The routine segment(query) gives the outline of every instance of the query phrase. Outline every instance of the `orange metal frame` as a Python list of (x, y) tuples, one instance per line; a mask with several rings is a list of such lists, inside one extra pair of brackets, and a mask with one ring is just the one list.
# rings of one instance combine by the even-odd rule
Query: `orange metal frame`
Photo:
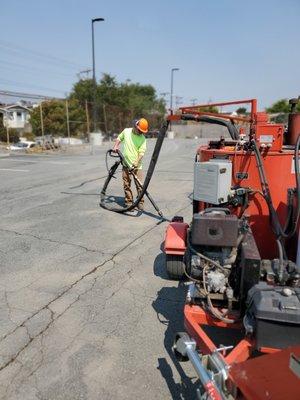
[[(181, 114), (171, 114), (166, 118), (171, 121), (180, 120), (182, 114), (191, 114), (199, 116), (202, 115), (210, 116), (232, 120), (243, 122), (250, 123), (251, 127), (256, 122), (257, 110), (257, 99), (243, 99), (245, 100), (240, 100), (223, 102), (204, 104), (197, 105), (193, 106), (188, 106), (180, 107)], [(208, 107), (222, 106), (231, 105), (237, 105), (240, 104), (251, 104), (250, 117), (245, 117), (233, 116), (228, 114), (224, 114), (216, 113), (205, 111), (201, 111), (201, 108)]]
[[(217, 347), (202, 328), (201, 326), (206, 325), (222, 328), (242, 329), (242, 323), (240, 322), (229, 324), (218, 320), (213, 317), (201, 307), (196, 305), (190, 305), (186, 304), (184, 310), (184, 324), (188, 333), (196, 342), (198, 347), (203, 354), (208, 354), (214, 351), (216, 351)], [(223, 357), (225, 361), (229, 366), (234, 362), (236, 363), (246, 361), (250, 356), (255, 347), (255, 341), (245, 338), (240, 341), (228, 355)], [(263, 347), (259, 349), (260, 352), (267, 354), (279, 351), (279, 349)], [(231, 314), (229, 317), (237, 318), (239, 314)]]
[[(247, 122), (254, 122), (257, 111), (257, 99), (243, 99), (245, 100), (240, 100), (223, 102), (203, 104), (192, 106), (186, 106), (178, 108), (183, 114), (187, 114), (204, 115), (221, 116), (219, 113), (210, 113), (200, 110), (201, 108), (223, 106), (230, 105), (247, 104), (251, 104), (250, 117), (238, 117), (227, 114), (223, 114), (222, 113), (222, 117), (230, 119), (236, 119)], [(172, 113), (167, 119), (172, 119), (178, 115)]]
[(186, 251), (186, 240), (187, 234), (188, 224), (183, 222), (171, 222), (168, 226), (166, 232), (164, 244), (164, 250), (166, 254), (177, 255), (184, 255)]

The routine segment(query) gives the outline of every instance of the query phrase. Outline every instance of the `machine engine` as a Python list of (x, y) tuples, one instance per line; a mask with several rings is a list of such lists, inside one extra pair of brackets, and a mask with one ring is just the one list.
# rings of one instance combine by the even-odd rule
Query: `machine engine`
[[(212, 159), (207, 162), (196, 161), (194, 172), (194, 200), (204, 202), (211, 206), (194, 214), (190, 228), (187, 234), (188, 253), (186, 257), (187, 273), (193, 282), (190, 287), (188, 298), (189, 304), (198, 304), (207, 307), (216, 318), (229, 322), (229, 315), (232, 310), (239, 310), (240, 316), (244, 316), (244, 325), (246, 332), (256, 337), (259, 346), (268, 345), (270, 336), (267, 332), (277, 328), (280, 322), (284, 326), (289, 323), (293, 324), (290, 337), (300, 337), (300, 310), (298, 302), (300, 270), (292, 261), (285, 259), (262, 259), (249, 223), (249, 217), (244, 214), (240, 217), (232, 213), (232, 205), (242, 203), (241, 197), (248, 192), (231, 186), (231, 182), (228, 178), (232, 172), (232, 166), (230, 161)], [(226, 315), (219, 312), (222, 307), (227, 309)], [(282, 341), (277, 347), (283, 346), (286, 341)], [(202, 179), (204, 170), (206, 179)], [(291, 343), (298, 343), (296, 338)]]
[[(257, 249), (253, 248), (253, 237), (251, 234), (251, 230), (245, 218), (240, 219), (235, 215), (230, 214), (229, 209), (223, 208), (208, 208), (202, 212), (194, 214), (188, 239), (190, 252), (188, 270), (192, 278), (200, 281), (203, 285), (198, 285), (198, 291), (194, 290), (194, 300), (204, 298), (208, 295), (212, 297), (215, 302), (229, 301), (230, 302), (239, 300), (243, 297), (243, 291), (248, 289), (256, 283), (258, 283), (260, 278), (260, 267), (261, 261)], [(247, 249), (249, 246), (249, 240), (252, 247), (252, 257), (247, 256)], [(242, 260), (244, 267), (244, 274), (237, 266)]]

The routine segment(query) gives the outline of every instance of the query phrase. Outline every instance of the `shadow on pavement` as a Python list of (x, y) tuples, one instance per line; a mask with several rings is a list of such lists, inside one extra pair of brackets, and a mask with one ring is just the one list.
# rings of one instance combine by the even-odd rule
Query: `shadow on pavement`
[(159, 223), (161, 223), (167, 221), (167, 219), (163, 218), (162, 218), (158, 215), (148, 211), (144, 210), (142, 211), (140, 211), (140, 215), (144, 214), (145, 215), (151, 217), (160, 221)]
[(124, 205), (124, 197), (122, 196), (106, 195), (105, 198), (105, 203), (111, 204), (112, 203), (116, 203), (118, 206), (123, 207)]
[(99, 193), (83, 193), (71, 192), (67, 192), (63, 191), (59, 193), (64, 194), (71, 195), (84, 196), (99, 196)]
[[(177, 332), (184, 331), (183, 320), (183, 312), (187, 289), (185, 284), (179, 281), (178, 286), (168, 287), (164, 287), (159, 290), (157, 294), (157, 298), (153, 301), (152, 306), (156, 313), (160, 323), (166, 326), (164, 341), (164, 346), (175, 367), (182, 382), (177, 383), (178, 377), (173, 375), (173, 371), (166, 358), (158, 358), (158, 367), (168, 386), (172, 399), (179, 400), (185, 399), (186, 400), (195, 398), (196, 390), (195, 384), (197, 380), (196, 376), (188, 377), (185, 373), (181, 365), (174, 355), (172, 348), (174, 339)], [(155, 275), (167, 280), (167, 274), (164, 265), (164, 253), (160, 253), (156, 258), (153, 266)], [(161, 248), (164, 246), (162, 242)]]
[(161, 253), (158, 254), (155, 259), (153, 267), (154, 275), (163, 279), (164, 280), (170, 280), (170, 278), (168, 276), (165, 265), (165, 254), (163, 251), (164, 242), (162, 242), (160, 249), (161, 249)]
[[(139, 210), (135, 210), (132, 212), (127, 212), (122, 215), (133, 217), (138, 217), (144, 214), (145, 215), (155, 219), (159, 221), (159, 223), (166, 221), (160, 217), (160, 216), (149, 211), (143, 210), (144, 211)], [(111, 196), (106, 196), (105, 201), (105, 203), (110, 204), (114, 203), (120, 207), (124, 207), (124, 197), (122, 196), (117, 196), (109, 195)]]

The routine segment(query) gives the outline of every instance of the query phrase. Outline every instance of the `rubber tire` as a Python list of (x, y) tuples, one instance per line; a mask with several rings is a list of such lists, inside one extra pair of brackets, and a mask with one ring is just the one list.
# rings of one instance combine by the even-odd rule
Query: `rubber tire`
[(182, 280), (185, 276), (185, 269), (184, 256), (180, 255), (170, 255), (166, 254), (166, 270), (168, 275), (170, 279), (177, 280)]
[(200, 213), (199, 212), (199, 201), (193, 199), (193, 215), (196, 214)]

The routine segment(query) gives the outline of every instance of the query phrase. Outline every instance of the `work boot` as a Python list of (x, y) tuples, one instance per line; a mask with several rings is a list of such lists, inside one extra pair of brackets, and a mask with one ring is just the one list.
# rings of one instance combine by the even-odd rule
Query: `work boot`
[(137, 206), (138, 210), (140, 211), (144, 211), (144, 204), (143, 203), (139, 203)]
[[(130, 207), (131, 205), (132, 207), (132, 203), (125, 203), (124, 206), (126, 208)], [(133, 209), (131, 210), (126, 212), (132, 213), (136, 210), (135, 209)]]

